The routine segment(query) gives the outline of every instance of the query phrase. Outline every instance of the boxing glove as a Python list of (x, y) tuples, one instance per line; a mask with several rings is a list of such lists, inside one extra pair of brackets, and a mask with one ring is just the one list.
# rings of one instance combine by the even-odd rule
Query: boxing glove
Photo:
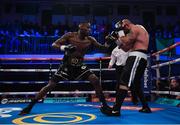
[(74, 52), (76, 50), (76, 46), (75, 46), (71, 44), (67, 45), (62, 45), (60, 46), (60, 50), (63, 51)]

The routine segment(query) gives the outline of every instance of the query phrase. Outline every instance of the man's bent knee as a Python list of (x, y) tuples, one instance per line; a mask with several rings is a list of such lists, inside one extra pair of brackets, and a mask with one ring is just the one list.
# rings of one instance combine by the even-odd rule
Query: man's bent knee
[(48, 86), (51, 86), (53, 89), (56, 85), (56, 82), (52, 80), (49, 80)]
[(92, 83), (99, 83), (99, 79), (98, 78), (95, 74), (91, 74), (88, 78), (88, 80)]

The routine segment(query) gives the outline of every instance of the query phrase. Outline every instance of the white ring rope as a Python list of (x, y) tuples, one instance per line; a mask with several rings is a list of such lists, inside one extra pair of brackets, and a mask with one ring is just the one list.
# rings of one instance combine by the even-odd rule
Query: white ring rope
[[(1, 72), (48, 72), (52, 71), (53, 72), (57, 71), (57, 69), (0, 69)], [(116, 69), (114, 68), (109, 69), (107, 68), (102, 68), (101, 71), (108, 71), (106, 70), (110, 71), (114, 71)], [(89, 70), (96, 71), (100, 71), (100, 69), (91, 69)]]
[(171, 77), (153, 77), (153, 80), (165, 80), (177, 78), (180, 79), (180, 76), (173, 76)]
[(180, 58), (177, 59), (173, 60), (171, 60), (171, 61), (159, 64), (158, 64), (151, 66), (152, 69), (161, 68), (159, 67), (165, 66), (170, 64), (174, 64), (175, 63), (180, 62)]
[[(36, 84), (45, 84), (49, 82), (47, 81), (0, 81), (0, 83), (5, 84), (12, 84), (16, 83), (21, 84), (31, 84), (29, 83)], [(88, 81), (71, 81), (67, 80), (69, 81), (61, 81), (58, 83), (91, 83)], [(110, 83), (115, 82), (117, 81), (115, 80), (102, 80), (103, 83), (107, 83), (112, 82)]]
[(162, 94), (168, 94), (173, 95), (180, 96), (180, 92), (170, 91), (160, 91), (152, 90), (151, 93)]
[[(66, 95), (71, 94), (95, 94), (95, 91), (52, 91), (49, 93), (54, 94), (68, 94)], [(0, 95), (33, 95), (38, 93), (40, 92), (0, 92)], [(103, 93), (115, 94), (114, 93), (116, 92), (114, 91), (103, 91)]]
[[(73, 94), (95, 94), (95, 91), (52, 91), (49, 93), (54, 94), (66, 94), (64, 95)], [(0, 95), (33, 95), (38, 93), (40, 92), (0, 92)], [(180, 92), (170, 91), (160, 91), (152, 90), (151, 93), (162, 94), (167, 94), (180, 96)], [(115, 91), (103, 91), (103, 93), (114, 94), (117, 92)]]

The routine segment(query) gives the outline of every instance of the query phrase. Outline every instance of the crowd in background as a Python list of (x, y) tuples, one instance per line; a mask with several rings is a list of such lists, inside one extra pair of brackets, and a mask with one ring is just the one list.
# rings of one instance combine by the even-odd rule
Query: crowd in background
[[(178, 78), (172, 78), (169, 80), (163, 80), (159, 81), (157, 85), (159, 85), (157, 87), (159, 91), (169, 91), (180, 92), (180, 79)], [(174, 94), (163, 94), (159, 96), (163, 97), (167, 97), (173, 99), (179, 99), (180, 101), (180, 95)]]
[[(41, 26), (37, 23), (34, 23), (26, 21), (22, 22), (16, 21), (13, 23), (0, 24), (0, 37), (1, 35), (0, 42), (1, 40), (0, 46), (2, 49), (4, 53), (18, 53), (19, 49), (18, 46), (21, 46), (22, 42), (26, 44), (30, 44), (32, 41), (31, 37), (32, 39), (33, 37), (33, 42), (37, 42), (40, 38), (47, 42), (43, 42), (44, 44), (48, 44), (47, 46), (51, 44), (48, 42), (53, 42), (52, 40), (56, 39), (63, 35), (64, 33), (68, 32), (72, 32), (77, 31), (78, 27), (78, 23), (76, 22), (75, 21), (72, 25), (57, 23), (59, 24), (53, 25)], [(105, 24), (105, 23), (100, 25), (95, 23), (94, 21), (91, 25), (91, 35), (95, 37), (99, 43), (100, 41), (103, 45), (105, 36), (111, 31), (112, 31), (112, 25), (110, 24)], [(48, 37), (49, 37), (49, 40), (44, 40), (44, 39)]]
[(156, 36), (156, 37), (163, 38), (169, 38), (180, 37), (180, 21), (179, 21), (175, 24), (168, 23), (165, 27), (160, 24), (156, 26), (155, 30)]
[[(22, 42), (24, 46), (29, 46), (28, 44), (31, 44), (30, 46), (33, 46), (31, 45), (32, 39), (28, 39), (31, 38), (35, 38), (33, 41), (37, 43), (37, 40), (41, 38), (45, 38), (49, 37), (57, 39), (65, 33), (71, 31), (69, 32), (77, 31), (78, 25), (79, 22), (75, 22), (71, 25), (58, 23), (59, 24), (53, 24), (45, 26), (41, 26), (37, 23), (34, 23), (26, 21), (20, 22), (21, 21), (16, 21), (12, 23), (1, 23), (0, 26), (0, 46), (1, 50), (0, 53), (21, 53), (23, 49), (19, 49), (19, 46), (22, 46)], [(179, 37), (180, 35), (180, 21), (175, 24), (167, 24), (166, 27), (160, 24), (154, 27), (150, 25), (145, 25), (149, 33), (154, 33), (155, 37), (158, 38), (170, 38)], [(97, 41), (103, 44), (105, 36), (113, 30), (114, 24), (115, 23), (109, 24), (105, 24), (107, 23), (102, 22), (102, 24), (97, 24), (96, 21), (92, 22), (91, 23), (91, 35), (95, 37)], [(41, 42), (44, 40), (43, 44), (47, 46), (49, 46), (54, 39), (50, 40), (52, 39), (46, 40), (42, 39)], [(33, 53), (36, 53), (35, 48), (34, 51)], [(32, 52), (33, 51), (33, 50), (29, 50)]]

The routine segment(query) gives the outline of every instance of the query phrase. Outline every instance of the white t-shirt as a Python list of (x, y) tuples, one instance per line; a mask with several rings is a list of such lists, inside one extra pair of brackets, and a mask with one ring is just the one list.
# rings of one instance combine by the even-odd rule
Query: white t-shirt
[(111, 54), (111, 59), (109, 63), (109, 65), (112, 65), (110, 66), (114, 65), (114, 63), (118, 66), (124, 66), (126, 62), (129, 52), (126, 52), (117, 46), (118, 47), (114, 48)]

